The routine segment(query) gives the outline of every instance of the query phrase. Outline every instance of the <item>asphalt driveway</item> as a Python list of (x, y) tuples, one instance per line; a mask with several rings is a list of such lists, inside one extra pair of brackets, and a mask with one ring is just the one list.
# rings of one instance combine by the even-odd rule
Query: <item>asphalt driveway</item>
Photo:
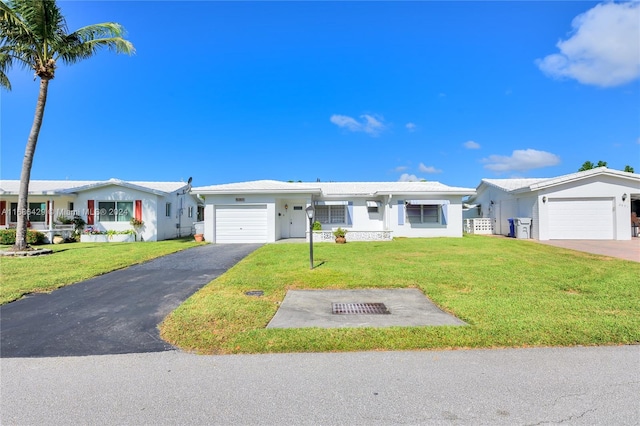
[(154, 352), (173, 350), (172, 346), (160, 339), (157, 325), (174, 309), (188, 297), (259, 247), (261, 244), (236, 244), (232, 245), (206, 245), (179, 252), (56, 290), (49, 294), (35, 294), (0, 307), (0, 357), (52, 357)]

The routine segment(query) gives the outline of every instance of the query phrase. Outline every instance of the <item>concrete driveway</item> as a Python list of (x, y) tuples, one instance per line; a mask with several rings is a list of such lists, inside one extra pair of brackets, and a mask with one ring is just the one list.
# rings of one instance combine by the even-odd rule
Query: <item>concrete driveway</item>
[(640, 238), (636, 237), (625, 241), (609, 240), (559, 240), (537, 241), (540, 243), (568, 249), (606, 256), (614, 257), (631, 261), (640, 262)]
[(172, 350), (172, 346), (160, 339), (157, 325), (174, 309), (192, 294), (228, 269), (260, 246), (259, 244), (237, 244), (233, 245), (208, 245), (192, 248), (56, 290), (49, 294), (35, 294), (0, 307), (0, 357), (38, 357), (95, 355), (154, 352)]

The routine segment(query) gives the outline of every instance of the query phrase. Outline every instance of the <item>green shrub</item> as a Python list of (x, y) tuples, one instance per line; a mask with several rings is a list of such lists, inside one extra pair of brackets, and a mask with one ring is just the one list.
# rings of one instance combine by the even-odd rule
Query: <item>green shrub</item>
[(315, 221), (312, 228), (314, 231), (321, 230), (322, 230), (322, 226), (320, 222), (316, 221)]
[[(0, 231), (0, 244), (7, 245), (11, 245), (15, 244), (16, 236), (16, 229), (4, 229)], [(43, 244), (45, 240), (45, 236), (43, 233), (33, 230), (27, 230), (27, 243), (36, 245)]]

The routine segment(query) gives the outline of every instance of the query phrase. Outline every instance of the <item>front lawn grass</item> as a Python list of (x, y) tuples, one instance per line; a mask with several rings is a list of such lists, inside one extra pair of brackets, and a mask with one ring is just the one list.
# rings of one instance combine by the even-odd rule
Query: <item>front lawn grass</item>
[(124, 243), (71, 243), (56, 245), (48, 245), (43, 247), (54, 250), (54, 254), (41, 256), (25, 257), (0, 257), (0, 305), (19, 299), (26, 294), (37, 292), (45, 292), (135, 264), (197, 245), (192, 238), (156, 242)]
[[(186, 350), (202, 353), (242, 353), (389, 350), (631, 344), (640, 343), (640, 263), (621, 260), (562, 249), (529, 241), (481, 236), (465, 236), (464, 238), (398, 239), (391, 242), (353, 242), (343, 245), (326, 243), (314, 245), (316, 269), (309, 270), (309, 246), (302, 244), (271, 244), (261, 248), (195, 294), (165, 319), (161, 327), (161, 337)], [(418, 287), (442, 309), (455, 315), (470, 325), (462, 326), (319, 329), (265, 329), (289, 289), (407, 288)], [(264, 290), (264, 297), (245, 296), (244, 291)]]

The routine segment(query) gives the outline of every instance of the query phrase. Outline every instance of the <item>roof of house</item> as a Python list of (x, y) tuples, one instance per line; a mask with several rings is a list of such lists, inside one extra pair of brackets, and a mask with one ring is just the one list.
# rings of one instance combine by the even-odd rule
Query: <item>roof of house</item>
[[(184, 182), (155, 182), (133, 181), (125, 181), (113, 178), (105, 181), (82, 181), (60, 180), (31, 180), (29, 184), (29, 194), (34, 195), (55, 195), (76, 193), (92, 189), (111, 185), (115, 185), (138, 190), (145, 192), (150, 192), (162, 195), (176, 191), (186, 187), (188, 184)], [(0, 180), (0, 194), (17, 194), (19, 190), (20, 180)]]
[(640, 183), (640, 174), (631, 173), (618, 170), (610, 169), (603, 167), (577, 172), (552, 178), (509, 179), (482, 179), (481, 183), (478, 187), (483, 184), (492, 186), (508, 192), (521, 192), (534, 191), (569, 182), (581, 180), (592, 176), (605, 175), (625, 178)]
[(436, 182), (315, 182), (311, 183), (295, 182), (287, 182), (271, 180), (254, 181), (206, 186), (192, 188), (193, 192), (201, 194), (236, 194), (259, 193), (295, 193), (316, 194), (326, 196), (375, 196), (393, 194), (430, 194), (453, 195), (473, 195), (476, 191), (472, 188), (452, 187)]
[(543, 181), (548, 180), (548, 178), (532, 178), (528, 179), (482, 179), (482, 183), (484, 183), (506, 191), (511, 191), (520, 189), (528, 187), (533, 184)]

